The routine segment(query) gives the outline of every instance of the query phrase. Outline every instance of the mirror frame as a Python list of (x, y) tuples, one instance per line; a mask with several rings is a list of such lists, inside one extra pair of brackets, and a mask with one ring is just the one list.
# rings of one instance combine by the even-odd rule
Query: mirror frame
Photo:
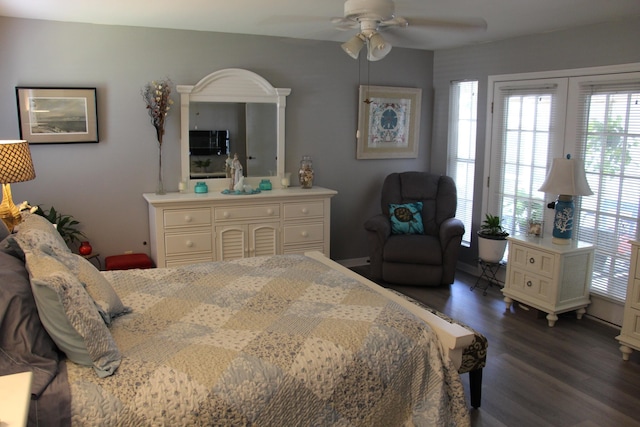
[[(176, 89), (180, 96), (181, 124), (181, 180), (186, 184), (189, 191), (193, 191), (196, 182), (204, 181), (212, 189), (221, 189), (228, 188), (227, 178), (191, 179), (190, 174), (189, 143), (190, 102), (211, 103), (272, 103), (276, 105), (276, 130), (277, 156), (276, 163), (277, 167), (276, 176), (281, 176), (285, 171), (285, 118), (286, 98), (291, 92), (291, 88), (275, 88), (266, 79), (255, 73), (244, 69), (230, 68), (214, 72), (204, 77), (195, 85), (177, 85)], [(261, 179), (274, 178), (272, 177), (246, 177), (244, 181), (256, 188)]]

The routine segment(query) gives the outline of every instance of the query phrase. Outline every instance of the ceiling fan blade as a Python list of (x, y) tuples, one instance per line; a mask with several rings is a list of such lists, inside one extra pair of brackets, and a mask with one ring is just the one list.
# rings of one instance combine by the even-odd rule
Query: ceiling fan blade
[(441, 29), (459, 31), (485, 31), (487, 28), (487, 22), (481, 18), (472, 18), (461, 20), (452, 20), (428, 18), (409, 18), (407, 20), (410, 27), (428, 27), (436, 29)]
[(331, 23), (333, 24), (336, 29), (345, 31), (348, 30), (355, 29), (359, 28), (359, 23), (356, 21), (347, 18), (339, 17), (335, 17), (331, 19)]

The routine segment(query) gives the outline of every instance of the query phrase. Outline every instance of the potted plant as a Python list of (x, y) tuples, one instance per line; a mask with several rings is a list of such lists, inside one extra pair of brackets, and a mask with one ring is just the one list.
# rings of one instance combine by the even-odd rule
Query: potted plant
[(497, 263), (502, 260), (506, 248), (507, 242), (506, 237), (510, 234), (501, 226), (501, 219), (497, 216), (490, 214), (486, 214), (485, 219), (481, 225), (480, 229), (477, 233), (478, 237), (479, 258), (484, 261), (490, 263)]
[(208, 158), (204, 160), (194, 160), (194, 165), (198, 168), (200, 172), (206, 172), (206, 169), (210, 166), (211, 162), (211, 159)]

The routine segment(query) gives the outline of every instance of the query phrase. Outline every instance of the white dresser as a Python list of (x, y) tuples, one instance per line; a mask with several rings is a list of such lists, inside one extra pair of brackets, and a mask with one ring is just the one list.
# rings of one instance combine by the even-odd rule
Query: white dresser
[(589, 291), (591, 283), (594, 253), (594, 245), (573, 240), (567, 245), (559, 245), (552, 243), (550, 236), (545, 238), (522, 236), (511, 236), (507, 238), (509, 242), (506, 278), (503, 292), (507, 310), (515, 300), (547, 313), (548, 325), (553, 328), (558, 318), (557, 314), (577, 310), (578, 320), (586, 312), (585, 307), (590, 304)]
[(276, 189), (251, 195), (225, 195), (217, 191), (203, 194), (189, 193), (170, 193), (163, 195), (148, 193), (143, 195), (149, 206), (151, 256), (158, 267), (170, 267), (208, 261), (218, 261), (265, 255), (301, 253), (315, 249), (330, 257), (330, 219), (331, 199), (337, 192), (326, 188), (316, 187), (305, 189), (291, 187), (286, 189)]
[(636, 241), (631, 241), (632, 252), (629, 271), (627, 293), (624, 311), (623, 323), (621, 333), (616, 339), (621, 343), (620, 350), (622, 352), (623, 360), (628, 360), (633, 349), (640, 350), (640, 260), (639, 256), (640, 242)]

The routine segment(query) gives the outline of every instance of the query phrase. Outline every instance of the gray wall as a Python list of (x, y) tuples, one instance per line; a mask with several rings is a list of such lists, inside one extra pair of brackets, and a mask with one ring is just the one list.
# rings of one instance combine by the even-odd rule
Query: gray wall
[[(418, 87), (423, 89), (419, 158), (405, 160), (355, 160), (359, 73), (367, 83), (367, 70), (341, 51), (338, 43), (306, 41), (215, 33), (52, 22), (0, 17), (0, 139), (17, 139), (19, 135), (14, 86), (97, 87), (100, 142), (96, 144), (35, 145), (31, 147), (37, 177), (34, 181), (12, 184), (14, 201), (29, 200), (75, 216), (81, 223), (95, 250), (104, 256), (129, 251), (149, 252), (143, 244), (149, 237), (146, 206), (141, 193), (155, 191), (158, 154), (157, 142), (140, 94), (141, 87), (151, 80), (169, 77), (177, 84), (194, 84), (210, 72), (229, 67), (245, 68), (260, 74), (276, 87), (290, 87), (292, 91), (287, 103), (286, 170), (297, 171), (301, 155), (308, 154), (313, 157), (317, 185), (332, 188), (340, 192), (333, 200), (332, 223), (332, 259), (362, 258), (368, 254), (362, 222), (379, 209), (379, 187), (386, 174), (398, 170), (427, 170), (429, 164), (433, 94), (433, 52), (395, 48), (385, 60), (370, 64), (369, 80), (372, 85)], [(163, 154), (165, 185), (170, 191), (177, 191), (179, 178), (179, 114), (174, 111), (168, 118)]]
[[(438, 173), (446, 173), (447, 154), (446, 149), (448, 131), (449, 85), (452, 80), (475, 79), (479, 81), (478, 132), (476, 152), (476, 178), (474, 194), (473, 230), (477, 229), (483, 217), (482, 206), (482, 190), (484, 171), (482, 162), (485, 155), (485, 140), (487, 113), (487, 94), (488, 76), (493, 75), (591, 67), (640, 62), (640, 17), (625, 21), (591, 26), (570, 30), (512, 39), (469, 47), (448, 50), (436, 51), (434, 57), (434, 88), (435, 92), (434, 129), (430, 166), (432, 171)], [(461, 262), (475, 266), (477, 257), (477, 247), (474, 242), (470, 248), (463, 248), (461, 255)]]

